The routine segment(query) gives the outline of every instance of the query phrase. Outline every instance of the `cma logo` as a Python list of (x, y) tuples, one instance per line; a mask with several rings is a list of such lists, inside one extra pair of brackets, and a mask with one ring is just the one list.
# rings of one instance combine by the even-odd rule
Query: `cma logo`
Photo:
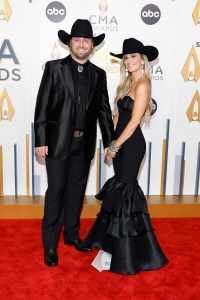
[(192, 16), (195, 24), (198, 25), (200, 22), (200, 0), (198, 0), (193, 12)]
[[(55, 42), (51, 51), (51, 57), (53, 60), (58, 59), (60, 58), (61, 54), (59, 50), (59, 48), (56, 42)], [(44, 72), (45, 68), (45, 64), (46, 63), (42, 64), (42, 69)]]
[(55, 1), (53, 2), (52, 2), (47, 6), (46, 11), (47, 18), (51, 21), (55, 23), (59, 23), (59, 22), (63, 21), (66, 15), (66, 9), (64, 5), (60, 2)]
[(3, 120), (9, 120), (11, 121), (13, 117), (15, 112), (12, 104), (7, 92), (5, 88), (4, 89), (1, 95), (0, 96), (0, 121)]
[(200, 96), (198, 90), (195, 93), (195, 94), (190, 104), (186, 113), (187, 116), (190, 122), (194, 121), (198, 121), (200, 124)]
[(116, 60), (111, 61), (114, 63), (111, 63), (110, 56), (109, 52), (105, 51), (101, 51), (99, 50), (100, 51), (95, 51), (95, 60), (97, 65), (102, 68), (108, 73), (118, 73), (119, 71), (119, 65)]
[(103, 14), (107, 11), (108, 7), (107, 1), (105, 0), (100, 0), (99, 7), (100, 12)]
[(102, 15), (97, 16), (95, 15), (91, 15), (89, 19), (89, 21), (90, 21), (92, 25), (97, 24), (102, 25), (100, 24), (105, 25), (118, 25), (117, 21), (115, 16), (110, 17), (106, 16), (100, 16)]
[(149, 24), (147, 25), (152, 25), (158, 22), (161, 16), (161, 12), (158, 6), (157, 6), (153, 4), (149, 4), (145, 6), (144, 6), (141, 12), (141, 17), (144, 23)]
[(106, 32), (110, 31), (118, 31), (118, 24), (117, 20), (115, 16), (106, 14), (108, 7), (107, 1), (105, 0), (100, 0), (98, 7), (100, 12), (100, 14), (94, 14), (89, 17), (89, 20), (93, 27), (94, 31), (102, 31)]
[(4, 60), (8, 59), (13, 61), (15, 65), (19, 65), (19, 62), (15, 53), (14, 49), (11, 44), (9, 40), (5, 39), (2, 44), (2, 46), (0, 43), (0, 81), (4, 81), (10, 78), (15, 81), (19, 81), (21, 78), (20, 74), (20, 69), (16, 68), (12, 69), (11, 70), (6, 67), (7, 68), (2, 68), (1, 65)]
[[(200, 64), (195, 47), (193, 45), (188, 55), (184, 65), (181, 72), (185, 82), (191, 81), (195, 81), (196, 82), (199, 80), (200, 76)], [(196, 42), (196, 47), (200, 47), (200, 42)]]
[(8, 0), (3, 0), (3, 6), (5, 7), (1, 8), (0, 6), (0, 20), (4, 20), (8, 21), (12, 12), (10, 5)]

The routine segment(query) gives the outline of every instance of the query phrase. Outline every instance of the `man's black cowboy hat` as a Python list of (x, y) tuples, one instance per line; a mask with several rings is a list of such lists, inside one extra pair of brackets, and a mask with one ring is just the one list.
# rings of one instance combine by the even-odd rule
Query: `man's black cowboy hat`
[(93, 40), (94, 46), (96, 46), (100, 44), (104, 39), (105, 38), (105, 34), (101, 34), (97, 36), (93, 36), (93, 31), (91, 23), (88, 20), (84, 19), (77, 19), (74, 23), (71, 29), (71, 34), (69, 34), (66, 32), (62, 30), (59, 30), (58, 32), (58, 36), (62, 43), (67, 44), (72, 37), (81, 37), (90, 38)]
[(153, 46), (144, 46), (143, 43), (138, 40), (133, 38), (129, 38), (124, 40), (123, 45), (122, 53), (120, 54), (115, 54), (111, 52), (110, 55), (122, 59), (123, 55), (133, 53), (138, 53), (146, 55), (149, 61), (153, 61), (154, 60), (157, 58), (159, 53), (157, 48)]

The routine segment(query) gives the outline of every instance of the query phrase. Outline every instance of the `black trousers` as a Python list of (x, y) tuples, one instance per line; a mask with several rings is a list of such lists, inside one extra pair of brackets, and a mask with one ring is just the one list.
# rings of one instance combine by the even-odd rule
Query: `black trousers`
[(86, 163), (83, 149), (84, 135), (80, 137), (74, 137), (71, 150), (71, 153), (69, 157), (63, 160), (46, 157), (46, 163), (48, 186), (45, 197), (44, 215), (42, 223), (42, 236), (44, 249), (56, 249), (58, 245), (60, 233), (64, 223), (64, 239), (72, 240), (80, 235), (78, 233), (80, 225), (80, 214), (82, 207), (90, 166), (90, 161)]

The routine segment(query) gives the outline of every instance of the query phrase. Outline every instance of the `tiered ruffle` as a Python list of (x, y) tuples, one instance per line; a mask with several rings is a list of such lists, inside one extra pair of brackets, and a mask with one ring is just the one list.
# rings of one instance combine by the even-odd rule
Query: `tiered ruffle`
[(85, 241), (94, 247), (104, 250), (112, 255), (111, 265), (110, 270), (114, 272), (125, 274), (135, 274), (142, 270), (152, 270), (157, 269), (165, 265), (168, 261), (159, 245), (154, 233), (148, 210), (146, 199), (141, 189), (138, 184), (130, 184), (119, 182), (115, 176), (112, 176), (104, 185), (100, 192), (96, 195), (97, 199), (103, 201), (101, 209)]

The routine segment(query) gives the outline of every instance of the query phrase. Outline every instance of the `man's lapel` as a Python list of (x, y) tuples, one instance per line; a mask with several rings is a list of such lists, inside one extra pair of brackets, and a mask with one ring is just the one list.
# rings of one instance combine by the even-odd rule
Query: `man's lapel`
[(66, 85), (68, 89), (71, 96), (72, 100), (75, 100), (74, 90), (74, 86), (72, 74), (70, 60), (70, 55), (68, 56), (62, 60), (61, 65), (61, 72)]

